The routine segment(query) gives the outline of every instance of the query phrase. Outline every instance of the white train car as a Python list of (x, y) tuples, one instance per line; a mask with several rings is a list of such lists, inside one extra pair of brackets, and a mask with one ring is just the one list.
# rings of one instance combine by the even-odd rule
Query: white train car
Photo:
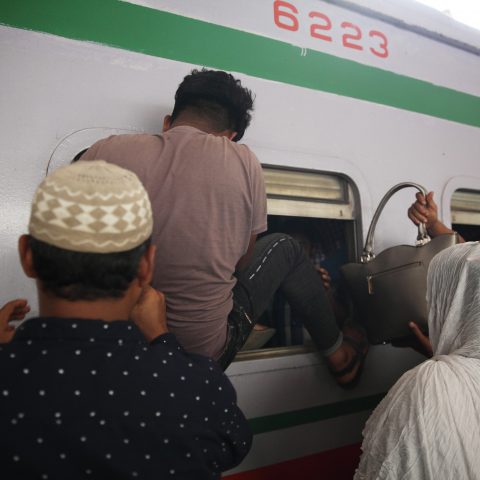
[[(201, 66), (232, 71), (257, 95), (254, 119), (244, 138), (265, 167), (271, 228), (309, 231), (322, 248), (321, 260), (335, 275), (340, 263), (357, 258), (376, 205), (387, 190), (396, 183), (413, 180), (435, 191), (441, 217), (448, 224), (454, 223), (467, 238), (479, 236), (480, 212), (480, 33), (410, 0), (275, 0), (128, 0), (26, 0), (19, 2), (0, 1), (0, 149), (1, 155), (0, 302), (26, 295), (37, 310), (33, 284), (20, 272), (16, 250), (17, 237), (25, 231), (33, 191), (46, 173), (68, 161), (99, 138), (128, 131), (160, 132), (164, 114), (170, 113), (177, 84), (192, 68)], [(236, 387), (240, 403), (255, 432), (253, 450), (239, 467), (225, 476), (232, 479), (309, 478), (350, 479), (358, 459), (362, 427), (372, 409), (401, 373), (421, 360), (414, 352), (385, 345), (371, 348), (360, 384), (350, 392), (338, 388), (319, 357), (302, 339), (303, 334), (279, 300), (282, 323), (276, 323), (278, 338), (269, 348), (241, 353), (227, 372)], [(376, 234), (376, 252), (396, 243), (414, 243), (415, 230), (406, 217), (406, 208), (413, 200), (413, 191), (399, 193), (386, 208)]]

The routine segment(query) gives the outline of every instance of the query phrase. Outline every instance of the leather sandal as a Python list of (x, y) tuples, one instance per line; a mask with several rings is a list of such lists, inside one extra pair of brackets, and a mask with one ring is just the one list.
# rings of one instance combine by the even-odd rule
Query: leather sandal
[[(362, 374), (365, 360), (368, 352), (368, 343), (364, 340), (357, 340), (344, 334), (343, 340), (354, 348), (354, 354), (349, 363), (343, 368), (339, 370), (335, 370), (329, 365), (329, 369), (332, 374), (337, 380), (337, 384), (344, 389), (350, 389), (355, 387), (358, 383)], [(344, 376), (354, 371), (357, 368), (356, 372), (352, 379), (346, 382), (340, 382), (339, 379)]]

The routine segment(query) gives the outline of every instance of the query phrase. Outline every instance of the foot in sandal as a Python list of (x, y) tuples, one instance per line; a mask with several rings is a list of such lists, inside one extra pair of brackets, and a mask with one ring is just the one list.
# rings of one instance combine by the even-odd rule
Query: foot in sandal
[(368, 352), (368, 343), (365, 335), (362, 330), (352, 327), (345, 327), (343, 330), (343, 342), (339, 348), (333, 353), (327, 357), (328, 368), (336, 380), (338, 385), (344, 388), (352, 388), (357, 385), (362, 372), (365, 359)]

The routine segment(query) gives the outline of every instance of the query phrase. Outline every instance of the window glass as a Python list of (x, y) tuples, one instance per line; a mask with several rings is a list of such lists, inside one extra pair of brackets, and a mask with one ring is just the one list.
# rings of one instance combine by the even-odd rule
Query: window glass
[(346, 179), (338, 175), (326, 174), (268, 167), (264, 167), (264, 175), (267, 193), (268, 205), (268, 212), (272, 215), (280, 215), (325, 218), (348, 219), (354, 219), (354, 196), (351, 188)]
[(451, 205), (452, 228), (458, 232), (467, 241), (475, 241), (480, 240), (480, 191), (467, 189), (457, 189), (452, 196)]

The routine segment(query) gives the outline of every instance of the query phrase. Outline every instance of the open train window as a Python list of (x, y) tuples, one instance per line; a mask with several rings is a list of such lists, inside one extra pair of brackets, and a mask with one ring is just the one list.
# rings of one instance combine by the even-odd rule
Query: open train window
[(48, 174), (60, 167), (68, 164), (77, 161), (90, 146), (99, 140), (107, 137), (111, 135), (115, 135), (137, 133), (143, 133), (142, 131), (129, 128), (107, 127), (89, 127), (71, 133), (62, 139), (55, 147), (52, 152), (47, 165), (46, 173)]
[[(307, 255), (315, 266), (320, 266), (328, 270), (332, 279), (332, 290), (338, 287), (340, 266), (356, 258), (358, 242), (358, 204), (355, 187), (347, 178), (340, 175), (263, 166), (267, 194), (268, 216), (268, 233), (280, 232), (289, 234), (298, 240), (303, 246)], [(239, 360), (301, 352), (314, 348), (308, 333), (303, 327), (302, 320), (290, 307), (278, 291), (268, 309), (258, 321), (276, 332), (262, 349), (244, 350), (235, 358)]]
[(458, 232), (467, 241), (480, 240), (480, 191), (467, 189), (458, 189), (453, 193), (451, 201), (451, 208), (452, 228)]

